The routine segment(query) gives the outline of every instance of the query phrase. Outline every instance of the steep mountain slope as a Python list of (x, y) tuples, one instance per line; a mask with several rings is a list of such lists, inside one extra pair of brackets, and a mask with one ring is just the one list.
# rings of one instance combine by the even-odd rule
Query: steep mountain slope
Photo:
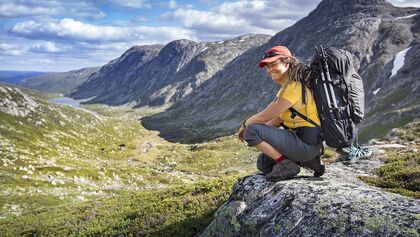
[[(142, 119), (144, 127), (159, 130), (165, 138), (187, 142), (194, 142), (232, 133), (237, 129), (240, 121), (259, 110), (273, 99), (278, 88), (267, 76), (264, 70), (258, 69), (257, 64), (265, 50), (275, 45), (286, 45), (301, 62), (308, 63), (314, 52), (315, 45), (342, 47), (354, 54), (355, 65), (364, 79), (366, 102), (368, 117), (362, 127), (362, 136), (367, 138), (371, 135), (381, 135), (376, 131), (372, 131), (371, 126), (380, 120), (383, 124), (380, 129), (386, 132), (394, 126), (403, 125), (419, 115), (418, 100), (416, 96), (419, 92), (418, 68), (415, 66), (419, 59), (419, 26), (420, 10), (415, 8), (401, 8), (395, 7), (383, 0), (368, 0), (364, 1), (354, 0), (324, 0), (309, 15), (290, 27), (280, 32), (259, 48), (252, 49), (237, 57), (211, 78), (198, 90), (175, 105), (170, 109), (162, 113)], [(392, 79), (386, 80), (391, 74), (394, 59), (397, 53), (410, 47), (406, 56), (404, 65)], [(381, 85), (381, 90), (375, 97), (372, 93)], [(378, 111), (386, 115), (386, 121), (379, 117)], [(393, 106), (388, 106), (387, 101), (392, 101)]]
[[(158, 55), (147, 62), (136, 68), (124, 68), (112, 67), (110, 70), (117, 73), (124, 72), (126, 75), (123, 80), (119, 79), (119, 84), (114, 86), (108, 79), (110, 72), (95, 76), (95, 80), (91, 79), (81, 86), (78, 90), (70, 95), (75, 98), (86, 98), (95, 97), (84, 103), (104, 103), (114, 105), (120, 105), (129, 103), (137, 107), (161, 105), (174, 102), (190, 94), (222, 68), (230, 61), (247, 50), (265, 43), (269, 37), (265, 35), (244, 35), (231, 40), (218, 42), (199, 43), (187, 40), (180, 40), (174, 41), (162, 48)], [(128, 65), (135, 62), (128, 63), (123, 59), (118, 60)], [(103, 90), (101, 86), (106, 86), (109, 90)]]
[[(118, 58), (105, 65), (96, 73), (92, 75), (89, 79), (69, 95), (72, 97), (78, 99), (85, 99), (95, 97), (97, 101), (101, 96), (106, 97), (111, 95), (118, 96), (120, 88), (128, 85), (133, 82), (130, 81), (133, 73), (141, 68), (145, 64), (157, 56), (162, 47), (161, 45), (148, 45), (144, 46), (135, 46), (131, 48)], [(113, 98), (112, 103), (117, 105), (121, 99)], [(127, 94), (121, 94), (122, 98)]]
[(78, 86), (87, 80), (91, 74), (97, 72), (99, 69), (99, 67), (93, 67), (89, 68), (85, 68), (71, 71), (67, 72), (47, 73), (43, 75), (32, 77), (26, 78), (18, 85), (30, 88), (48, 92), (59, 93), (65, 94), (73, 90)]

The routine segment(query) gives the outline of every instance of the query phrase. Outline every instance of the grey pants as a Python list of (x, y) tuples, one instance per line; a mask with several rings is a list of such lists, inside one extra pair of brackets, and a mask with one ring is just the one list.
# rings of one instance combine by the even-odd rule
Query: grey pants
[[(319, 153), (322, 147), (322, 143), (314, 145), (309, 145), (304, 142), (296, 135), (294, 131), (283, 129), (261, 124), (251, 124), (246, 128), (244, 136), (245, 140), (249, 146), (254, 146), (264, 141), (272, 146), (283, 155), (289, 159), (298, 162), (305, 162), (310, 160), (316, 157)], [(264, 154), (260, 154), (257, 164), (257, 168), (264, 173), (269, 167), (271, 172), (271, 167), (276, 163), (271, 158)]]

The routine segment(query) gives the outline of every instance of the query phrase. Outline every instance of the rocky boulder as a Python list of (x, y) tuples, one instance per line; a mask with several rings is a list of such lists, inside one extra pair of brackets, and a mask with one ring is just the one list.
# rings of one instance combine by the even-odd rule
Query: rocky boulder
[(200, 236), (419, 236), (420, 222), (420, 201), (399, 195), (382, 191), (376, 187), (368, 186), (357, 177), (365, 175), (371, 175), (371, 171), (382, 164), (381, 160), (377, 157), (366, 160), (359, 160), (358, 164), (346, 165), (339, 163), (328, 164), (326, 174), (320, 178), (313, 178), (309, 176), (301, 176), (297, 178), (285, 181), (273, 182), (267, 181), (263, 175), (257, 174), (241, 178), (234, 186), (229, 200), (221, 206), (216, 213), (213, 221)]
[(2, 112), (15, 116), (25, 117), (29, 114), (37, 109), (38, 103), (29, 95), (25, 93), (20, 89), (0, 84), (0, 112)]

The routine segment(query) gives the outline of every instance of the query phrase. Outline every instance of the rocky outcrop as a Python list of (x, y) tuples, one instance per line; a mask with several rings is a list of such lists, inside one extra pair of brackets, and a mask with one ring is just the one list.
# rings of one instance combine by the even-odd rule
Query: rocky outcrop
[[(420, 9), (395, 7), (384, 0), (324, 0), (309, 15), (290, 27), (278, 33), (262, 46), (248, 51), (237, 57), (218, 72), (199, 89), (163, 113), (148, 117), (142, 120), (146, 128), (159, 130), (166, 139), (192, 143), (234, 133), (242, 120), (257, 112), (274, 99), (278, 87), (267, 77), (265, 70), (258, 69), (257, 64), (265, 50), (275, 45), (286, 45), (301, 62), (308, 63), (314, 53), (315, 46), (320, 45), (341, 47), (353, 53), (356, 67), (364, 79), (366, 106), (368, 117), (362, 126), (367, 129), (380, 121), (384, 130), (409, 122), (413, 118), (419, 115), (420, 111), (416, 97), (420, 92), (418, 61)], [(398, 53), (409, 47), (404, 65), (393, 78), (388, 79), (391, 74), (395, 57)], [(377, 95), (373, 93), (379, 86), (381, 89)], [(371, 130), (366, 133), (377, 136)], [(383, 120), (385, 113), (386, 121)]]
[(23, 92), (18, 88), (16, 88), (0, 84), (0, 111), (14, 116), (25, 117), (36, 110), (39, 104), (29, 95)]
[(93, 67), (87, 68), (65, 72), (47, 73), (39, 76), (31, 77), (25, 79), (18, 85), (25, 87), (42, 91), (65, 94), (70, 92), (74, 90), (78, 86), (85, 82), (91, 75), (99, 70), (99, 67)]
[(316, 178), (301, 176), (287, 181), (271, 182), (266, 180), (264, 176), (259, 174), (248, 176), (240, 179), (234, 186), (229, 200), (221, 206), (216, 213), (213, 221), (200, 236), (419, 236), (420, 222), (419, 216), (420, 210), (420, 201), (418, 200), (382, 191), (378, 188), (369, 186), (359, 180), (358, 176), (371, 175), (371, 169), (381, 166), (381, 162), (377, 157), (365, 160), (360, 159), (358, 163), (346, 166), (341, 163), (335, 163), (328, 165), (326, 174), (320, 178)]

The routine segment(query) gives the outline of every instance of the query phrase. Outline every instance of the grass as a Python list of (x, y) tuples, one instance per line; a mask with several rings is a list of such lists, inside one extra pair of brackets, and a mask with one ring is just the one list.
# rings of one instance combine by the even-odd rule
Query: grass
[(404, 142), (412, 142), (409, 149), (402, 149), (386, 153), (384, 160), (384, 165), (373, 171), (376, 176), (366, 177), (361, 177), (362, 180), (370, 184), (381, 188), (387, 191), (401, 194), (402, 195), (408, 196), (416, 198), (420, 198), (420, 157), (417, 151), (410, 150), (419, 148), (415, 140), (420, 138), (420, 121), (417, 120), (401, 128), (392, 130), (390, 134), (392, 136), (397, 136)]
[(208, 182), (202, 182), (192, 185), (175, 186), (168, 189), (136, 192), (132, 191), (124, 191), (110, 198), (105, 198), (77, 204), (67, 204), (54, 207), (47, 207), (26, 213), (23, 215), (0, 220), (0, 231), (3, 236), (193, 236), (201, 231), (209, 224), (216, 209), (227, 199), (236, 178), (232, 177), (228, 179), (219, 179)]
[[(51, 96), (39, 97), (37, 92), (22, 90), (33, 98), (40, 105), (23, 118), (0, 112), (0, 233), (4, 236), (36, 235), (45, 236), (91, 235), (96, 236), (123, 235), (141, 235), (164, 236), (172, 235), (189, 236), (195, 234), (210, 222), (212, 213), (225, 200), (230, 192), (230, 188), (236, 178), (255, 171), (256, 150), (248, 148), (233, 136), (217, 139), (206, 143), (189, 145), (168, 142), (158, 136), (158, 132), (145, 130), (139, 122), (139, 117), (156, 112), (152, 109), (134, 110), (129, 108), (94, 105), (83, 106), (96, 111), (96, 115), (69, 107), (51, 104), (46, 101)], [(13, 91), (9, 93), (18, 100), (23, 99), (19, 92)], [(94, 221), (88, 221), (91, 217), (84, 214), (95, 212)]]
[(365, 115), (367, 117), (369, 117), (375, 114), (378, 114), (378, 112), (382, 112), (387, 110), (392, 104), (397, 103), (403, 99), (407, 96), (407, 93), (409, 93), (407, 89), (400, 88), (395, 90), (394, 90), (390, 93), (387, 96)]
[(375, 176), (369, 177), (361, 177), (362, 180), (370, 184), (381, 188), (387, 191), (401, 194), (402, 195), (408, 196), (416, 198), (420, 198), (420, 158), (418, 153), (410, 152), (392, 152), (387, 154), (384, 161), (385, 163), (384, 165), (374, 171)]
[(359, 137), (360, 141), (366, 141), (373, 138), (383, 138), (388, 132), (394, 128), (402, 127), (403, 126), (413, 121), (414, 119), (413, 117), (409, 116), (403, 116), (405, 117), (402, 117), (398, 120), (390, 123), (384, 124), (376, 123), (366, 127), (359, 133)]

